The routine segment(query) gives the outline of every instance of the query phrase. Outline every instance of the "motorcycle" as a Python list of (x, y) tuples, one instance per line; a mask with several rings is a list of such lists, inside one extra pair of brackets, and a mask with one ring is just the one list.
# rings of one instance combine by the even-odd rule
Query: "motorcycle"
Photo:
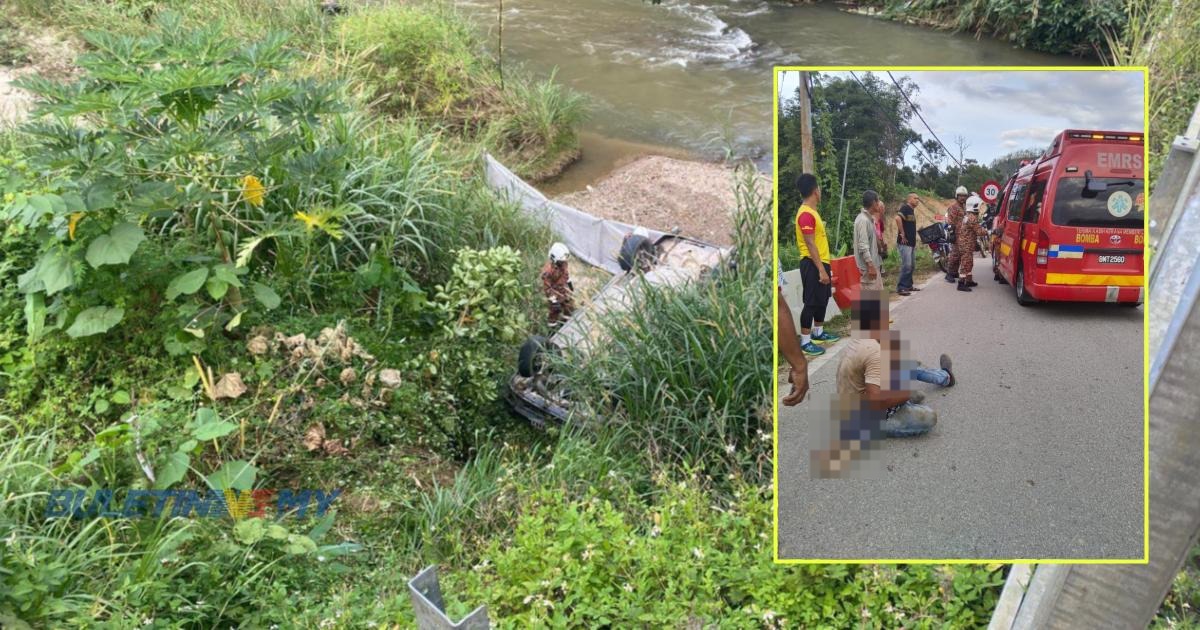
[(936, 222), (918, 230), (918, 235), (921, 241), (929, 247), (932, 253), (934, 260), (943, 273), (948, 273), (947, 264), (951, 249), (951, 236), (949, 228), (945, 222)]

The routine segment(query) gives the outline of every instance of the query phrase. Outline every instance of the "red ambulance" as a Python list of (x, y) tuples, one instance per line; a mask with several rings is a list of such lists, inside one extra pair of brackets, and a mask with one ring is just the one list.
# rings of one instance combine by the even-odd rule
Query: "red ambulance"
[(1044, 155), (1022, 166), (1003, 186), (994, 225), (993, 266), (996, 281), (1014, 286), (1017, 301), (1024, 306), (1041, 301), (1074, 301), (1119, 303), (1135, 306), (1144, 301), (1144, 139), (1141, 133), (1080, 130), (1066, 130), (1058, 134)]

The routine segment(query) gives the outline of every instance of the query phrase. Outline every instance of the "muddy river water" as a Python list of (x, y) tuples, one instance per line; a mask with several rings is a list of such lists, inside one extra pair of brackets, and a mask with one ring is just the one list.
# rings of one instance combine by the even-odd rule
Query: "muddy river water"
[[(648, 0), (504, 0), (504, 63), (519, 64), (542, 77), (556, 70), (556, 79), (589, 96), (589, 117), (582, 140), (585, 158), (552, 186), (561, 190), (576, 189), (630, 155), (652, 152), (719, 158), (729, 148), (769, 166), (771, 141), (771, 66), (794, 64), (817, 65), (1065, 65), (1081, 61), (1018, 49), (1004, 42), (939, 31), (845, 12), (830, 4), (791, 5), (763, 0), (665, 0), (657, 6)], [(485, 31), (494, 53), (497, 41), (498, 0), (458, 0), (459, 7)]]

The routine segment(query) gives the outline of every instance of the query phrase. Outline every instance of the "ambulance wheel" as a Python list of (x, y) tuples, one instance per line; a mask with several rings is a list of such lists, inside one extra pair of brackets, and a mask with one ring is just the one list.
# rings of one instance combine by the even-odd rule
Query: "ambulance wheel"
[(548, 341), (545, 336), (535, 335), (528, 338), (520, 348), (518, 359), (518, 373), (523, 377), (531, 377), (541, 372), (544, 366), (544, 358)]
[(619, 265), (623, 271), (629, 271), (636, 266), (641, 266), (648, 262), (652, 262), (655, 257), (654, 245), (648, 238), (640, 235), (632, 235), (624, 241), (618, 257)]
[(1016, 276), (1013, 283), (1015, 288), (1016, 296), (1018, 303), (1023, 306), (1029, 306), (1035, 304), (1037, 300), (1029, 296), (1025, 286), (1025, 279), (1023, 269), (1018, 269)]

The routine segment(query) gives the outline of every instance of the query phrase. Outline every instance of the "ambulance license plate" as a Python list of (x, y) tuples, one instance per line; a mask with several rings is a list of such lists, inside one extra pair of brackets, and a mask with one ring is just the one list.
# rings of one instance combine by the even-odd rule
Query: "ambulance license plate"
[(1098, 263), (1117, 264), (1122, 264), (1126, 262), (1126, 255), (1098, 255)]

